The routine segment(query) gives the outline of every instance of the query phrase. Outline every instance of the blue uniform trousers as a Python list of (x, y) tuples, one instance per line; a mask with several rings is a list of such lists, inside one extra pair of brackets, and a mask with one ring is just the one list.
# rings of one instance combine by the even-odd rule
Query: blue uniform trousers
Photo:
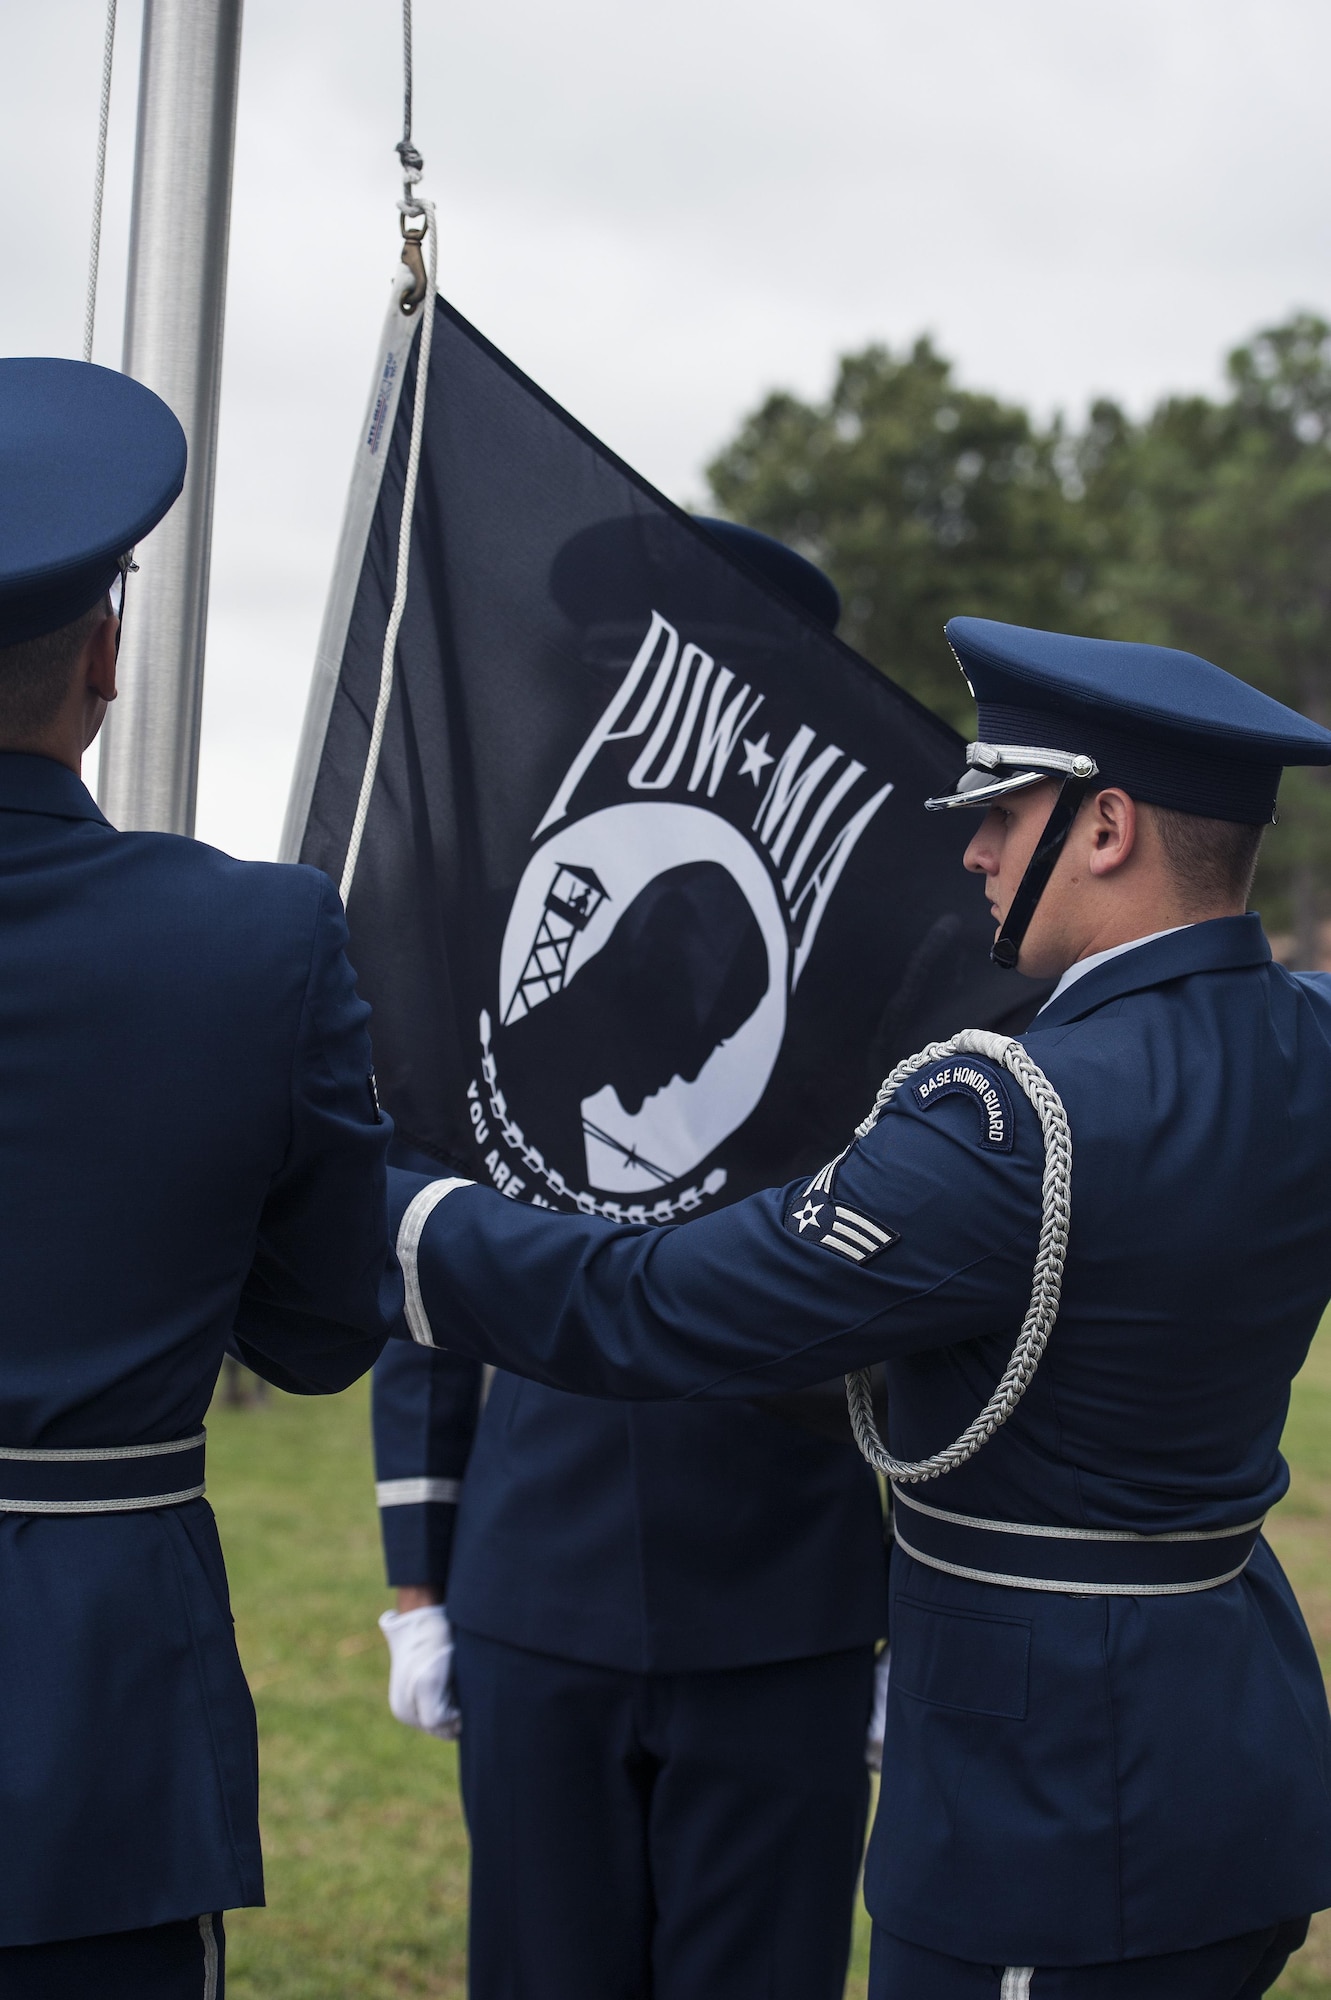
[(1290, 1955), (1299, 1949), (1307, 1935), (1308, 1921), (1305, 1917), (1192, 1950), (1094, 1965), (1059, 1967), (1005, 1967), (955, 1959), (903, 1941), (874, 1925), (868, 2000), (968, 2000), (1259, 2000), (1276, 1982)]
[(871, 1702), (873, 1649), (867, 1646), (801, 1660), (724, 1671), (638, 1674), (550, 1657), (458, 1630), (455, 1659), (463, 1796), (472, 1847), (469, 1971), (470, 2000), (761, 2000), (841, 2000), (868, 1803), (864, 1740)]
[(0, 1948), (0, 1995), (5, 2000), (223, 2000), (225, 1979), (225, 1941), (221, 1912), (190, 1919), (104, 1935)]

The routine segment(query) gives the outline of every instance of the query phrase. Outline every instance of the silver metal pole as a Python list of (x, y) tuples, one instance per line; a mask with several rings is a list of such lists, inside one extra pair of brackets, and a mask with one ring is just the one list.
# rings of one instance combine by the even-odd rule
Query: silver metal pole
[(145, 0), (123, 369), (161, 395), (178, 416), (188, 437), (189, 467), (183, 494), (164, 523), (139, 547), (140, 572), (129, 580), (118, 700), (107, 713), (98, 799), (114, 826), (192, 834), (195, 816), (223, 324), (243, 0)]

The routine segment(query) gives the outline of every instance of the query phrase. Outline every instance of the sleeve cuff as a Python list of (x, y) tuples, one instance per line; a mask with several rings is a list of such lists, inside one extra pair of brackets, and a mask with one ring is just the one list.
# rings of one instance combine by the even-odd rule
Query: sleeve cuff
[[(380, 1521), (387, 1581), (391, 1587), (434, 1587), (443, 1593), (447, 1588), (456, 1515), (455, 1504), (380, 1504)], [(386, 1482), (386, 1484), (419, 1484), (423, 1481)]]
[(402, 1272), (405, 1289), (404, 1316), (413, 1341), (432, 1348), (437, 1345), (422, 1294), (418, 1262), (421, 1239), (430, 1216), (442, 1200), (457, 1189), (475, 1185), (471, 1180), (460, 1176), (424, 1182), (408, 1200), (397, 1228), (396, 1253)]

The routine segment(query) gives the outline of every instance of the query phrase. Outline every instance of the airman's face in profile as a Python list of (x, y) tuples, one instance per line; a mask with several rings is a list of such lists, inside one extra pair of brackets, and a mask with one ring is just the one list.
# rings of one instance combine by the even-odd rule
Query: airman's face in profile
[(964, 854), (964, 866), (986, 878), (985, 892), (998, 935), (1057, 797), (1057, 787), (1052, 779), (1026, 789), (1008, 794), (990, 806)]
[[(1051, 779), (1023, 791), (1007, 794), (990, 808), (965, 853), (965, 867), (986, 877), (986, 896), (999, 934), (1058, 797), (1058, 784)], [(1081, 833), (1083, 815), (1079, 815), (1036, 907), (1020, 947), (1019, 970), (1029, 977), (1057, 977), (1086, 950), (1086, 872)]]
[[(1208, 915), (1229, 913), (1228, 909), (1186, 908), (1148, 808), (1140, 808), (1122, 788), (1111, 785), (1085, 796), (1032, 917), (1020, 950), (1019, 969), (1030, 977), (1056, 977), (1081, 958), (1104, 948)], [(965, 853), (965, 867), (986, 878), (986, 893), (997, 928), (1001, 930), (1057, 797), (1057, 785), (1052, 779), (1000, 799), (989, 810)]]

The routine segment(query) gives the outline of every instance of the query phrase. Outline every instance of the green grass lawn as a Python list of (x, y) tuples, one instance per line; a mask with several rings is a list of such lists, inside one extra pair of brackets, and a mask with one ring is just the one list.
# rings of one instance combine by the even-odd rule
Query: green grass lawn
[[(1291, 1491), (1268, 1525), (1267, 1535), (1294, 1585), (1318, 1649), (1323, 1672), (1331, 1678), (1331, 1317), (1328, 1313), (1305, 1368), (1296, 1383), (1284, 1444), (1293, 1472)], [(1331, 2000), (1331, 1912), (1315, 1918), (1308, 1944), (1287, 1969), (1273, 1994), (1309, 2000)]]
[[(395, 1725), (386, 1708), (386, 1652), (374, 1620), (385, 1605), (368, 1440), (368, 1396), (363, 1385), (336, 1399), (272, 1398), (252, 1410), (216, 1407), (210, 1417), (209, 1488), (227, 1551), (240, 1646), (259, 1711), (269, 1908), (229, 1917), (228, 1990), (233, 2000), (406, 2000), (406, 1996), (460, 1996), (464, 1993), (466, 1856), (453, 1749)], [(1331, 1650), (1331, 1320), (1297, 1386), (1285, 1445), (1294, 1468), (1294, 1488), (1272, 1524), (1271, 1539), (1292, 1577), (1329, 1672)], [(1274, 1991), (1303, 2000), (1331, 2000), (1331, 1921), (1319, 1919), (1312, 1939)], [(865, 1992), (867, 1925), (862, 1910), (847, 2000)]]

